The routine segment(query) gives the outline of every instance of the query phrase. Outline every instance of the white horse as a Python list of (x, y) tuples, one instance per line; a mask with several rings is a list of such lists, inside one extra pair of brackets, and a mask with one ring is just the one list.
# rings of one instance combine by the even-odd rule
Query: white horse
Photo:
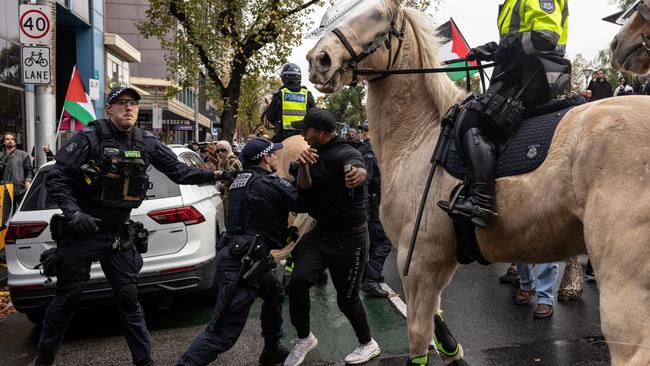
[(612, 53), (612, 65), (619, 70), (624, 70), (642, 75), (650, 72), (650, 0), (646, 0), (642, 3), (638, 3), (634, 13), (628, 19), (614, 38), (610, 46)]
[[(607, 340), (613, 365), (650, 365), (650, 145), (650, 97), (631, 97), (613, 98), (573, 108), (559, 123), (546, 159), (537, 170), (521, 175), (499, 178), (496, 185), (498, 215), (488, 229), (476, 229), (480, 250), (487, 260), (494, 262), (524, 262), (533, 263), (557, 261), (589, 251), (599, 284), (602, 330)], [(398, 247), (398, 270), (402, 270), (424, 182), (430, 168), (429, 160), (440, 131), (441, 116), (455, 103), (461, 101), (465, 93), (455, 86), (443, 74), (416, 74), (375, 80), (368, 76), (368, 119), (372, 125), (371, 136), (383, 175), (381, 215), (387, 234)], [(438, 200), (445, 199), (458, 181), (440, 168), (435, 174), (412, 262), (410, 274), (402, 279), (406, 295), (410, 357), (425, 355), (433, 332), (433, 315), (439, 312), (441, 292), (447, 285), (456, 269), (454, 232), (449, 217), (435, 205)], [(383, 45), (360, 63), (360, 67), (401, 69), (439, 67), (437, 57), (439, 42), (427, 18), (417, 11), (401, 8), (399, 0), (366, 0), (366, 10), (348, 18), (338, 28), (357, 54), (384, 33), (405, 22), (405, 34), (399, 55), (395, 57), (396, 37), (390, 32), (393, 48), (391, 52)], [(352, 81), (351, 56), (339, 37), (331, 33), (322, 37), (308, 55), (310, 79), (321, 92), (336, 92)]]

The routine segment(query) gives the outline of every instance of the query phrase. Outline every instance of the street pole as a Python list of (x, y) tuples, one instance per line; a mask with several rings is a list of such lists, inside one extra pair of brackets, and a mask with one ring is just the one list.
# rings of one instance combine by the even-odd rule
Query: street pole
[(37, 85), (35, 88), (35, 115), (34, 138), (35, 166), (38, 168), (46, 162), (46, 157), (42, 147), (46, 145), (55, 146), (56, 125), (57, 121), (56, 116), (56, 35), (56, 5), (54, 0), (38, 0), (36, 4), (50, 7), (51, 12), (52, 26), (52, 37), (49, 45), (50, 49), (50, 63), (51, 83), (47, 85)]
[(198, 143), (199, 139), (199, 129), (198, 114), (199, 95), (199, 91), (198, 86), (195, 90), (194, 97), (194, 120), (195, 124), (194, 129), (194, 141)]

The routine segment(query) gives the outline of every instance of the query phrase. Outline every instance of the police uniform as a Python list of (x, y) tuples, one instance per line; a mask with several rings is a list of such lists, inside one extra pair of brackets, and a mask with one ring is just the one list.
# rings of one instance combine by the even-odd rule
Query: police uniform
[(369, 284), (368, 280), (376, 283), (382, 280), (382, 273), (385, 260), (390, 253), (392, 245), (385, 232), (379, 217), (379, 208), (381, 197), (381, 175), (376, 157), (369, 139), (367, 139), (360, 143), (359, 149), (364, 161), (368, 175), (366, 184), (368, 196), (368, 228), (370, 241), (369, 252), (369, 257), (364, 274), (364, 282), (361, 286), (362, 289), (375, 295), (384, 297), (389, 294), (384, 291), (378, 291)]
[[(266, 252), (272, 249), (281, 249), (284, 245), (289, 211), (304, 212), (296, 189), (293, 184), (258, 166), (254, 167), (247, 166), (243, 171), (230, 173), (235, 176), (230, 185), (230, 207), (226, 233), (219, 244), (218, 263), (216, 277), (220, 286), (213, 317), (205, 329), (193, 342), (178, 362), (178, 365), (205, 365), (216, 359), (218, 355), (228, 350), (235, 344), (245, 325), (251, 307), (258, 296), (263, 302), (260, 317), (265, 346), (259, 360), (261, 364), (272, 364), (283, 361), (288, 352), (280, 343), (283, 333), (282, 307), (284, 299), (283, 285), (277, 279), (273, 271), (265, 271), (255, 282), (245, 281), (235, 282), (242, 265), (242, 259), (257, 234)], [(282, 147), (266, 139), (259, 137), (247, 142), (242, 151), (243, 160), (255, 163), (263, 156)], [(232, 292), (232, 300), (228, 305), (227, 300)]]
[[(570, 83), (570, 62), (563, 58), (568, 34), (568, 0), (506, 0), (499, 8), (497, 23), (501, 39), (498, 45), (494, 42), (472, 49), (467, 58), (497, 62), (492, 75), (491, 84), (487, 92), (466, 102), (457, 118), (455, 137), (456, 143), (464, 153), (471, 179), (469, 199), (459, 199), (453, 209), (463, 214), (455, 218), (469, 217), (475, 225), (486, 227), (493, 216), (496, 153), (494, 143), (502, 144), (517, 127), (525, 108), (540, 104), (562, 93)], [(450, 212), (449, 202), (441, 201), (438, 206)]]
[(300, 134), (300, 131), (292, 127), (291, 123), (303, 119), (308, 109), (316, 107), (314, 99), (311, 93), (303, 86), (301, 86), (301, 74), (300, 69), (296, 64), (289, 63), (284, 65), (281, 74), (281, 78), (284, 85), (273, 96), (267, 112), (267, 118), (275, 127), (275, 134), (273, 138), (273, 142), (279, 142), (291, 136)]
[(138, 273), (142, 269), (143, 261), (125, 230), (124, 222), (129, 219), (132, 208), (139, 206), (146, 194), (149, 184), (146, 170), (150, 164), (179, 184), (200, 184), (214, 181), (214, 172), (191, 167), (179, 162), (175, 154), (152, 135), (135, 127), (128, 132), (121, 131), (109, 120), (97, 120), (95, 124), (75, 134), (56, 155), (56, 163), (49, 173), (46, 185), (47, 190), (67, 218), (89, 215), (96, 219), (98, 231), (66, 232), (57, 241), (61, 262), (58, 270), (55, 297), (47, 308), (38, 346), (37, 365), (52, 363), (88, 280), (92, 262), (99, 261), (106, 277), (112, 288), (115, 302), (134, 364), (141, 365), (150, 363), (151, 337), (147, 329), (137, 293)]

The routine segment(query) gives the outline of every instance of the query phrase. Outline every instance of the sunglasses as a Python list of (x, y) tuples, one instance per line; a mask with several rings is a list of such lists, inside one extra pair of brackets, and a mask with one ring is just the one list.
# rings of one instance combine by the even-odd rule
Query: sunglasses
[(135, 100), (129, 99), (118, 99), (113, 102), (113, 103), (118, 105), (123, 106), (135, 107), (139, 105), (139, 102)]
[(219, 149), (215, 150), (217, 153), (225, 152), (229, 151), (226, 149)]

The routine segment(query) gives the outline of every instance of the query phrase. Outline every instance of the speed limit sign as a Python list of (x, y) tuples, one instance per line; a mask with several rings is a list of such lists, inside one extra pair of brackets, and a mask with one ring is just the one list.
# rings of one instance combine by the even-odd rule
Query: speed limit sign
[(51, 9), (49, 6), (27, 5), (20, 5), (20, 12), (19, 20), (20, 28), (20, 42), (26, 45), (30, 44), (45, 45), (49, 45), (51, 38), (52, 25), (51, 18)]

